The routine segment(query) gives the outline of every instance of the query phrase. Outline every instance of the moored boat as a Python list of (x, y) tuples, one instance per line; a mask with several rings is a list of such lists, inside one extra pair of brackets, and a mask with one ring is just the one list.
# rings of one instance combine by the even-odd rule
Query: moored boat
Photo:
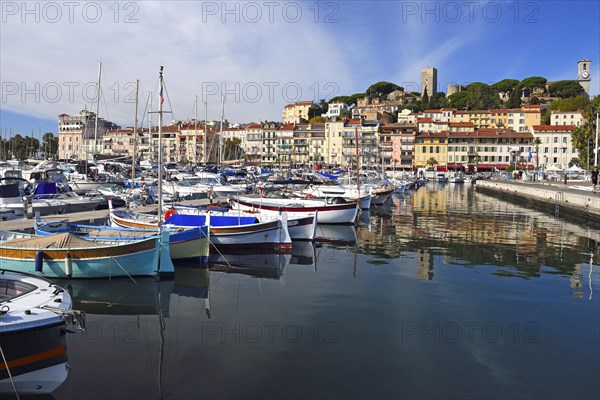
[(174, 274), (174, 267), (170, 259), (168, 243), (169, 232), (165, 231), (163, 235), (143, 240), (106, 243), (89, 241), (70, 233), (63, 233), (47, 236), (20, 235), (16, 232), (12, 237), (0, 243), (0, 267), (22, 272), (55, 278), (98, 278), (124, 276), (149, 276)]
[(229, 201), (234, 209), (239, 209), (244, 211), (257, 212), (274, 215), (284, 212), (288, 213), (288, 218), (297, 218), (306, 216), (312, 213), (318, 212), (318, 222), (328, 224), (341, 224), (354, 223), (358, 214), (359, 209), (357, 202), (349, 202), (338, 204), (330, 204), (324, 201), (318, 200), (275, 198), (269, 198), (242, 196), (230, 197)]
[[(35, 229), (37, 235), (44, 236), (59, 233), (70, 232), (89, 240), (100, 242), (107, 242), (132, 241), (151, 238), (158, 235), (157, 228), (145, 229), (101, 226), (78, 224), (65, 221), (60, 221), (42, 222), (36, 218)], [(198, 257), (208, 257), (208, 229), (205, 225), (201, 227), (179, 228), (173, 228), (167, 229), (169, 232), (169, 250), (171, 259), (178, 259)]]
[(85, 314), (72, 309), (72, 301), (68, 292), (51, 282), (41, 278), (4, 270), (0, 270), (0, 348), (2, 352), (2, 359), (0, 365), (0, 395), (34, 395), (49, 394), (61, 385), (67, 378), (69, 369), (66, 348), (65, 332), (84, 329), (85, 325)]

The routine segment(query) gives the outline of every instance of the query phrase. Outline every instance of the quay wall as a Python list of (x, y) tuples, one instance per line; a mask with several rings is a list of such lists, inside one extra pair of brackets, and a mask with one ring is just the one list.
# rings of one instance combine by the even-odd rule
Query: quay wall
[(593, 227), (600, 227), (600, 195), (587, 191), (574, 189), (551, 184), (490, 181), (476, 181), (476, 191), (487, 194), (510, 201), (518, 201), (520, 205), (545, 211), (556, 215), (557, 211), (559, 217), (585, 223)]

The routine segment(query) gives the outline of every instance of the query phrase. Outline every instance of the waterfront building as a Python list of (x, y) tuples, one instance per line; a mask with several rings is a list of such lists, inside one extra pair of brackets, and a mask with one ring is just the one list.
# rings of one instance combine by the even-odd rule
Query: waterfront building
[(468, 130), (448, 132), (448, 169), (461, 168), (482, 171), (482, 170), (505, 169), (512, 163), (525, 161), (528, 165), (533, 166), (532, 159), (529, 155), (534, 150), (533, 145), (534, 135), (530, 132), (518, 132), (504, 128), (483, 128), (475, 130)]
[(205, 128), (204, 124), (199, 124), (192, 120), (185, 124), (180, 125), (180, 131), (178, 135), (179, 140), (178, 143), (180, 161), (186, 161), (195, 164), (203, 161), (205, 156), (204, 151)]
[(263, 129), (261, 124), (254, 123), (247, 126), (246, 129), (246, 139), (243, 145), (244, 146), (245, 158), (247, 163), (255, 165), (261, 162), (262, 151), (263, 145)]
[(343, 135), (345, 126), (344, 120), (337, 120), (335, 121), (329, 121), (325, 123), (325, 136), (327, 140), (327, 164), (341, 165), (344, 164), (344, 147), (343, 145), (344, 139)]
[(293, 133), (294, 135), (294, 124), (282, 124), (278, 126), (276, 134), (276, 157), (278, 165), (289, 166), (293, 160), (292, 156), (294, 148), (293, 146), (294, 142)]
[[(447, 154), (447, 142), (448, 134), (447, 130), (442, 132), (419, 132), (415, 134), (414, 167), (417, 168), (424, 168), (432, 166), (436, 166), (441, 167), (446, 165), (448, 161)], [(435, 165), (430, 164), (431, 160), (435, 160)]]
[(319, 123), (317, 124), (311, 124), (307, 126), (309, 134), (308, 139), (308, 161), (310, 165), (318, 165), (326, 163), (326, 148), (325, 125), (324, 123)]
[(539, 150), (539, 164), (544, 170), (552, 166), (564, 169), (568, 168), (568, 164), (572, 158), (578, 157), (578, 153), (577, 149), (573, 147), (571, 137), (572, 133), (575, 128), (573, 125), (536, 125), (532, 127), (532, 133), (536, 139), (539, 139), (540, 143), (538, 146)]
[(385, 136), (389, 135), (389, 139), (384, 137), (383, 143), (389, 143), (391, 147), (390, 161), (392, 169), (412, 170), (413, 168), (415, 135), (417, 131), (417, 127), (413, 124), (389, 124), (391, 125), (382, 126), (380, 136)]
[(246, 128), (242, 127), (230, 127), (222, 129), (221, 137), (224, 152), (228, 141), (239, 141), (235, 154), (223, 154), (223, 160), (227, 159), (228, 160), (239, 159), (243, 158), (243, 152), (246, 147), (247, 133)]
[(292, 162), (294, 166), (303, 165), (309, 165), (309, 149), (310, 133), (312, 129), (311, 125), (307, 123), (303, 123), (301, 124), (296, 124), (294, 128), (293, 135), (293, 145)]
[(278, 140), (277, 135), (277, 131), (280, 123), (272, 122), (266, 122), (262, 124), (263, 135), (262, 139), (263, 143), (262, 148), (261, 160), (263, 164), (274, 166), (277, 160), (277, 144)]
[[(71, 115), (65, 113), (58, 116), (58, 155), (59, 159), (74, 159), (81, 160), (86, 159), (90, 160), (93, 159), (93, 155), (102, 152), (102, 138), (105, 133), (110, 130), (120, 129), (120, 127), (113, 123), (102, 118), (98, 118), (96, 124), (96, 114), (84, 108), (79, 114)], [(95, 141), (96, 136), (99, 140), (96, 144)]]

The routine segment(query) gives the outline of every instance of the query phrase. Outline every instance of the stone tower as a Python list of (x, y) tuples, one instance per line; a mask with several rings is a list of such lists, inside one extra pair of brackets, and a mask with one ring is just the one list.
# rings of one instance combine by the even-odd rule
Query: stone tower
[(577, 80), (584, 90), (588, 97), (590, 92), (591, 70), (590, 65), (592, 61), (586, 59), (578, 61), (578, 71)]
[(437, 92), (437, 69), (433, 67), (427, 67), (422, 69), (421, 76), (421, 95), (423, 95), (426, 87), (427, 88), (427, 92), (430, 97)]

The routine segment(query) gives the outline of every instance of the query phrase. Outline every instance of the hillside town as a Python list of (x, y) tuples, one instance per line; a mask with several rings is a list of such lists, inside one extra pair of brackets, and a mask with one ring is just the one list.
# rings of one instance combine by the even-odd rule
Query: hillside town
[[(584, 166), (592, 165), (589, 156), (582, 155), (572, 139), (573, 131), (588, 122), (584, 108), (572, 111), (550, 110), (550, 120), (544, 124), (543, 117), (554, 97), (543, 95), (550, 83), (522, 92), (520, 108), (464, 109), (446, 107), (413, 111), (410, 104), (430, 95), (437, 96), (437, 69), (429, 67), (422, 70), (422, 93), (409, 93), (399, 89), (383, 95), (366, 95), (350, 105), (334, 99), (327, 104), (326, 112), (317, 116), (311, 113), (317, 105), (312, 101), (301, 101), (284, 106), (281, 121), (222, 125), (217, 121), (174, 121), (162, 129), (165, 162), (186, 164), (211, 162), (240, 163), (269, 167), (307, 165), (328, 165), (334, 167), (347, 167), (357, 159), (365, 167), (406, 171), (427, 167), (483, 171), (490, 170), (505, 170), (512, 165), (534, 168), (564, 168), (574, 161)], [(95, 137), (95, 114), (87, 109), (75, 115), (61, 114), (58, 121), (58, 159), (83, 160), (97, 153), (107, 157), (132, 157), (135, 142), (139, 160), (155, 161), (158, 153), (158, 127), (138, 129), (136, 143), (133, 128), (116, 128), (115, 124), (99, 118)], [(589, 60), (578, 61), (578, 78), (583, 96), (589, 96)], [(449, 98), (465, 91), (465, 86), (453, 84), (448, 86)], [(511, 93), (501, 93), (499, 97), (508, 100)], [(546, 104), (540, 104), (540, 97)]]

